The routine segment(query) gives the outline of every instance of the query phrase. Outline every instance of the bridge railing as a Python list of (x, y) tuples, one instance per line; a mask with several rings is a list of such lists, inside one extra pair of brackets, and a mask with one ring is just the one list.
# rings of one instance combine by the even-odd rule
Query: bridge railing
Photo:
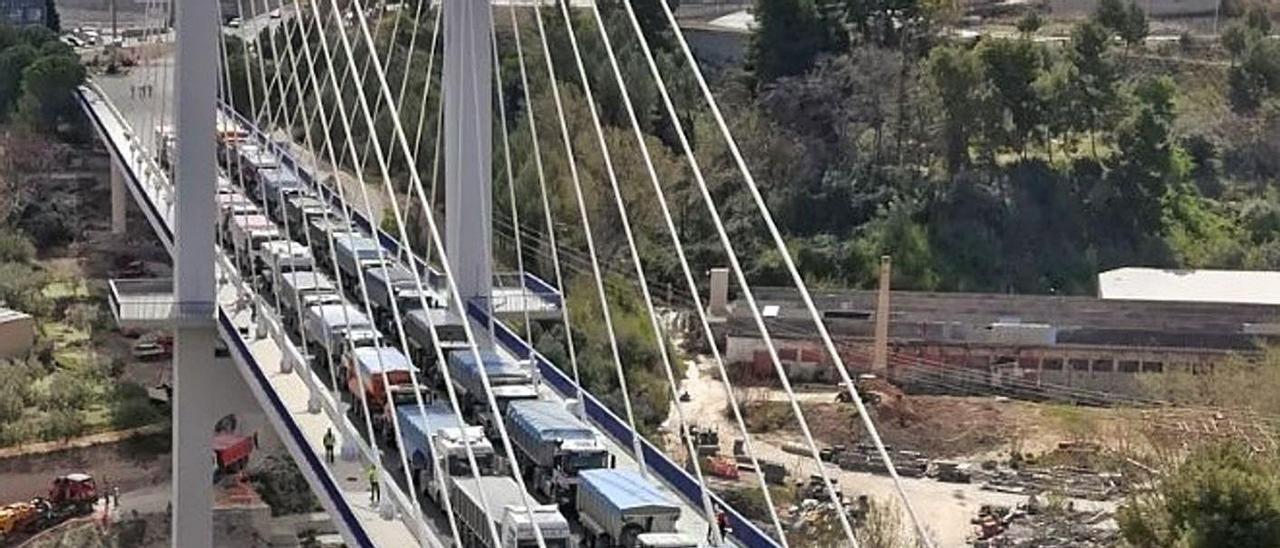
[[(493, 334), (495, 340), (519, 359), (531, 359), (536, 365), (541, 376), (554, 389), (566, 398), (577, 398), (580, 394), (585, 415), (628, 453), (632, 453), (633, 443), (636, 434), (627, 423), (595, 397), (584, 390), (580, 391), (578, 385), (558, 367), (535, 350), (504, 323), (495, 319)], [(639, 437), (646, 466), (674, 489), (695, 509), (701, 509), (704, 486), (700, 485), (694, 476), (682, 468), (646, 439)], [(732, 529), (732, 536), (749, 548), (778, 548), (780, 544), (713, 492), (708, 492), (711, 501), (725, 511)], [(491, 320), (483, 307), (473, 303), (468, 303), (468, 315), (484, 326)], [(703, 516), (712, 522), (715, 517)]]

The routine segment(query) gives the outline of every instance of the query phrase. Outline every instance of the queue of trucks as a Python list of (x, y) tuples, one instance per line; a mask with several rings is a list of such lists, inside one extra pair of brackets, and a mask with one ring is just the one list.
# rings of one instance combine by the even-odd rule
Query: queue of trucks
[[(355, 403), (351, 409), (369, 412), (371, 421), (393, 450), (403, 450), (419, 493), (442, 507), (447, 498), (453, 509), (463, 546), (536, 547), (535, 525), (549, 548), (574, 546), (574, 535), (565, 514), (581, 516), (590, 546), (698, 547), (697, 539), (675, 533), (680, 507), (646, 476), (611, 469), (615, 462), (602, 438), (561, 401), (540, 399), (540, 379), (531, 363), (516, 361), (488, 348), (475, 353), (468, 343), (462, 317), (444, 307), (438, 291), (381, 247), (380, 243), (314, 194), (266, 148), (245, 142), (243, 134), (222, 127), (219, 159), (228, 173), (242, 176), (243, 189), (222, 178), (219, 193), (221, 233), (243, 276), (277, 303), (284, 326), (307, 343), (312, 365), (335, 371), (340, 390)], [(497, 451), (499, 420), (504, 424), (531, 493), (523, 493)], [(441, 389), (450, 381), (460, 400), (462, 418), (436, 400), (434, 389)], [(396, 341), (395, 311), (401, 317), (409, 355), (404, 355)], [(639, 492), (650, 498), (642, 507), (634, 503)], [(489, 395), (497, 402), (499, 416), (492, 416)], [(433, 335), (445, 360), (439, 364)], [(393, 420), (401, 436), (398, 445), (393, 434)], [(596, 478), (595, 472), (618, 472)]]

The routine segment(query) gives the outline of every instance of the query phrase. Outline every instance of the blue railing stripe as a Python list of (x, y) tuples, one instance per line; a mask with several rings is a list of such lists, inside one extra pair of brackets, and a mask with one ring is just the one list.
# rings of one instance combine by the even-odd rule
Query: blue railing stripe
[[(578, 397), (577, 385), (559, 368), (534, 350), (508, 327), (500, 321), (494, 321), (494, 336), (497, 342), (518, 358), (527, 360), (531, 355), (543, 379), (564, 397)], [(694, 508), (702, 508), (703, 487), (692, 476), (641, 436), (641, 450), (650, 469), (678, 491)], [(626, 423), (591, 394), (583, 391), (583, 404), (586, 415), (623, 448), (629, 452), (633, 446), (634, 433)], [(713, 492), (707, 492), (712, 501), (726, 512), (733, 536), (749, 548), (779, 548), (779, 544)], [(472, 301), (467, 307), (469, 316), (483, 325), (487, 325), (489, 319), (483, 307)]]
[(346, 524), (359, 546), (373, 548), (374, 544), (367, 534), (325, 466), (311, 447), (282, 400), (263, 372), (260, 366), (232, 321), (223, 311), (219, 310), (218, 319), (225, 332), (223, 338), (229, 340), (243, 359), (250, 364), (249, 369), (267, 397), (273, 409), (281, 416), (290, 436), (299, 446), (308, 466), (318, 478), (325, 493), (334, 504), (338, 512), (338, 518)]

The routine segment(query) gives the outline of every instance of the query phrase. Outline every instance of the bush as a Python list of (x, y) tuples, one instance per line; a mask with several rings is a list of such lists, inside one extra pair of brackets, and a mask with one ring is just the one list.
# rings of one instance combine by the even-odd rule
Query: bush
[(81, 434), (85, 431), (85, 422), (83, 414), (77, 409), (59, 408), (47, 414), (42, 422), (41, 431), (42, 440), (51, 441), (57, 440), (66, 441)]
[(24, 235), (19, 232), (12, 230), (0, 230), (0, 262), (11, 262), (26, 263), (32, 260), (35, 255), (35, 248), (32, 242)]
[(322, 509), (317, 498), (313, 494), (304, 477), (291, 459), (277, 455), (269, 455), (260, 466), (249, 475), (250, 480), (264, 501), (270, 508), (273, 516), (294, 514), (318, 511)]

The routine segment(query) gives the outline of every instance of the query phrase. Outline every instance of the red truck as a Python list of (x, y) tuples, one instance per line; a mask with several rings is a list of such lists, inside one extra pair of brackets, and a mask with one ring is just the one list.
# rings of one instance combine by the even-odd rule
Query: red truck
[(212, 443), (214, 462), (213, 476), (215, 481), (227, 475), (235, 473), (243, 469), (247, 463), (256, 445), (255, 437), (248, 435), (242, 435), (231, 433), (220, 433), (214, 435)]

